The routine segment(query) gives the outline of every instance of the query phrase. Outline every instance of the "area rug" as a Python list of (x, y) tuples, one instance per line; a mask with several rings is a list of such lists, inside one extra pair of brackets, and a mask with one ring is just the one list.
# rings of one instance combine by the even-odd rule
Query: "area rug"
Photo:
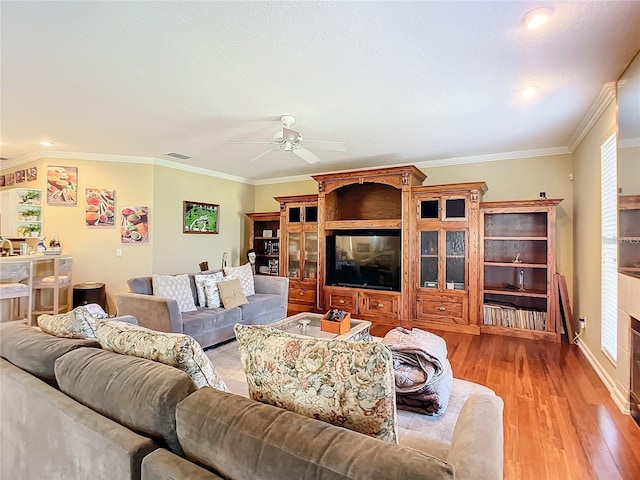
[(246, 377), (243, 369), (241, 365), (240, 356), (237, 341), (234, 339), (205, 350), (206, 355), (210, 360), (219, 374), (227, 381), (231, 380), (239, 382), (246, 382)]

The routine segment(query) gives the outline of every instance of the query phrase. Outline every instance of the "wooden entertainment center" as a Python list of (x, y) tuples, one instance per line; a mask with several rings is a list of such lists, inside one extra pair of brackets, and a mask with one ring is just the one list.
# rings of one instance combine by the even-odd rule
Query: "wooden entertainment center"
[[(558, 340), (555, 318), (556, 296), (553, 291), (555, 268), (555, 207), (561, 200), (534, 200), (523, 202), (481, 203), (488, 186), (483, 181), (440, 185), (422, 185), (426, 177), (415, 165), (315, 175), (319, 194), (275, 197), (280, 205), (280, 275), (290, 278), (289, 313), (304, 311), (324, 312), (333, 308), (349, 311), (353, 317), (368, 320), (377, 325), (429, 328), (478, 334), (482, 331)], [(535, 317), (536, 321), (490, 324), (483, 314), (500, 303), (502, 291), (505, 299), (504, 309), (519, 309), (518, 318)], [(517, 233), (517, 225), (509, 226), (509, 220), (517, 218), (520, 224), (528, 225), (534, 232)], [(352, 284), (346, 275), (352, 270), (358, 272)], [(274, 221), (278, 212), (261, 214)], [(520, 285), (513, 286), (519, 275), (524, 276)], [(251, 237), (252, 247), (263, 239)], [(506, 305), (515, 298), (514, 306)]]

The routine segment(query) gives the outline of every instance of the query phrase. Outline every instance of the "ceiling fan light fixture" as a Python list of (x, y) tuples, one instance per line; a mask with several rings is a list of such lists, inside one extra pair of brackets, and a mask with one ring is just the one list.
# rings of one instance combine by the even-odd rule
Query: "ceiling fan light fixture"
[(537, 8), (526, 13), (522, 18), (522, 22), (530, 29), (537, 29), (546, 24), (550, 17), (554, 12), (553, 8), (549, 7), (540, 7), (542, 8)]
[(536, 96), (539, 90), (537, 86), (528, 86), (521, 91), (520, 95), (523, 100), (529, 100)]

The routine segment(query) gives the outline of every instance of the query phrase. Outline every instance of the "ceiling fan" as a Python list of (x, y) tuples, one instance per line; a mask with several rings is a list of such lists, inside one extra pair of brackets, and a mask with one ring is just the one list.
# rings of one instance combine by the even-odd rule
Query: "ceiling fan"
[(273, 146), (269, 150), (249, 160), (254, 161), (264, 157), (275, 151), (280, 150), (288, 151), (298, 156), (310, 164), (318, 163), (321, 159), (312, 152), (306, 148), (305, 144), (313, 144), (314, 148), (333, 151), (346, 151), (346, 146), (345, 142), (303, 140), (302, 136), (299, 132), (295, 131), (290, 128), (295, 122), (295, 117), (290, 115), (284, 115), (280, 118), (283, 128), (275, 133), (272, 141), (266, 141), (252, 142), (248, 141), (238, 142), (226, 142), (232, 144), (268, 144)]

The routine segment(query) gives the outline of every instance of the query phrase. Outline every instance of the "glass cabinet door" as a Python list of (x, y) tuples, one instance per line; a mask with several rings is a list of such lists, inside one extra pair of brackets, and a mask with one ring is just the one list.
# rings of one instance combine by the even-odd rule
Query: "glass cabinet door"
[(289, 233), (287, 239), (287, 256), (288, 260), (287, 269), (287, 276), (290, 278), (301, 278), (301, 234), (297, 232), (295, 233)]
[(466, 252), (466, 244), (465, 231), (445, 231), (446, 247), (445, 270), (445, 289), (466, 290), (465, 266)]
[(437, 231), (426, 231), (420, 232), (420, 286), (424, 288), (438, 289), (439, 251), (439, 232)]
[(304, 279), (317, 279), (318, 261), (318, 236), (317, 232), (304, 232)]

